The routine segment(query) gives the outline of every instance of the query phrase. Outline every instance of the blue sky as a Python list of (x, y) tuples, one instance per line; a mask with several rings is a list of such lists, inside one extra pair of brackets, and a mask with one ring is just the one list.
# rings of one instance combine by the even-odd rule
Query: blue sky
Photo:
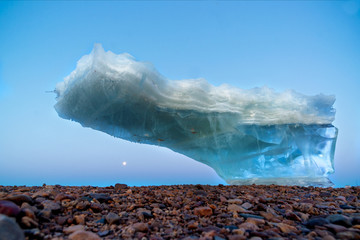
[(128, 52), (138, 60), (151, 62), (161, 74), (171, 79), (204, 78), (214, 85), (225, 83), (242, 88), (249, 88), (266, 85), (279, 91), (290, 89), (306, 94), (335, 94), (337, 98), (335, 105), (337, 112), (334, 125), (340, 128), (335, 159), (335, 173), (330, 177), (337, 186), (360, 185), (360, 111), (358, 106), (360, 99), (360, 1), (228, 1), (201, 1), (153, 2), (149, 1), (121, 2), (69, 2), (21, 2), (1, 1), (0, 9), (0, 185), (38, 185), (42, 184), (85, 185), (111, 185), (120, 182), (132, 185), (201, 183), (206, 184), (224, 183), (211, 168), (164, 148), (130, 143), (90, 129), (82, 128), (79, 124), (59, 118), (53, 107), (56, 101), (54, 94), (44, 92), (50, 90), (74, 69), (79, 58), (92, 50), (94, 43), (101, 43), (105, 49), (117, 53)]

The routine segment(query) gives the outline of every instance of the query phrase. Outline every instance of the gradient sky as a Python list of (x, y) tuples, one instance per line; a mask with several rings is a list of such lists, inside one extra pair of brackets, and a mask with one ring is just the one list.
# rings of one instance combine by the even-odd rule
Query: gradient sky
[(309, 95), (320, 93), (337, 95), (335, 106), (337, 112), (334, 124), (339, 130), (335, 161), (335, 173), (330, 178), (337, 186), (360, 185), (360, 1), (242, 1), (152, 2), (148, 1), (124, 2), (70, 2), (15, 2), (1, 1), (0, 9), (0, 185), (35, 185), (48, 184), (108, 186), (119, 182), (131, 185), (190, 184), (215, 184), (224, 183), (211, 168), (165, 148), (126, 142), (97, 131), (82, 127), (77, 123), (59, 118), (53, 107), (56, 101), (54, 94), (48, 93), (73, 70), (81, 56), (90, 53), (95, 43), (101, 43), (105, 49), (117, 53), (128, 52), (138, 60), (151, 62), (161, 74), (171, 79), (204, 78), (214, 85), (225, 83), (242, 88), (249, 88), (266, 85), (279, 91), (290, 89)]

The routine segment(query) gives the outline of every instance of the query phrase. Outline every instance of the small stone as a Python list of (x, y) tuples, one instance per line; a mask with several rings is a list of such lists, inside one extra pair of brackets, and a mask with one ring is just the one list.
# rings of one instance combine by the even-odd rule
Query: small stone
[(232, 231), (239, 228), (237, 227), (239, 226), (231, 225), (227, 225), (222, 228), (227, 229), (231, 231)]
[(269, 229), (268, 229), (262, 232), (263, 233), (265, 233), (267, 235), (265, 239), (267, 239), (269, 237), (277, 238), (281, 238), (280, 231), (278, 228), (271, 228)]
[(257, 231), (259, 229), (258, 226), (253, 223), (249, 222), (245, 222), (243, 223), (238, 226), (240, 230), (242, 228), (246, 230)]
[(96, 234), (92, 232), (80, 230), (73, 233), (69, 236), (69, 239), (74, 240), (101, 240), (101, 238)]
[(20, 213), (20, 209), (14, 202), (5, 200), (1, 200), (0, 203), (0, 214), (2, 214), (6, 215), (10, 217), (15, 217)]
[(338, 200), (346, 202), (346, 198), (343, 196), (338, 196), (337, 195), (336, 200)]
[[(154, 217), (151, 212), (151, 211), (144, 208), (138, 208), (137, 211), (136, 216), (137, 214), (137, 217), (142, 221), (146, 221), (144, 220), (152, 218)], [(175, 215), (177, 214), (176, 212)]]
[(106, 214), (108, 215), (105, 217), (107, 222), (111, 225), (112, 224), (117, 224), (119, 223), (121, 218), (120, 217), (119, 215), (112, 212), (108, 213), (110, 214)]
[(303, 220), (297, 215), (293, 212), (291, 211), (287, 211), (285, 214), (286, 218), (292, 220), (300, 222)]
[(52, 211), (48, 209), (44, 209), (42, 210), (38, 213), (38, 217), (44, 221), (50, 221), (50, 220), (52, 217)]
[(45, 200), (41, 202), (41, 204), (44, 208), (45, 209), (51, 210), (51, 211), (55, 212), (60, 210), (61, 208), (61, 206), (57, 203), (50, 200)]
[(89, 195), (91, 198), (95, 199), (100, 202), (103, 203), (103, 202), (107, 202), (113, 199), (107, 194), (103, 193), (93, 193)]
[(356, 207), (345, 204), (341, 204), (343, 205), (339, 205), (340, 208), (345, 209), (356, 209)]
[(77, 224), (85, 225), (85, 214), (82, 214), (74, 216), (74, 219)]
[(24, 215), (31, 218), (35, 220), (36, 218), (34, 211), (30, 208), (22, 208), (21, 211)]
[(316, 212), (314, 208), (314, 205), (310, 203), (300, 203), (298, 207), (298, 210), (304, 213), (315, 214)]
[(188, 229), (194, 229), (198, 228), (198, 224), (199, 226), (198, 222), (197, 222), (193, 220), (189, 222), (187, 226)]
[(307, 221), (305, 225), (308, 227), (313, 228), (316, 226), (323, 226), (324, 224), (328, 224), (329, 222), (330, 221), (325, 218), (317, 217), (313, 218), (312, 218)]
[(235, 204), (231, 204), (227, 207), (228, 211), (233, 212), (239, 213), (238, 212), (244, 213), (248, 212), (247, 210), (240, 206)]
[(104, 237), (108, 235), (110, 232), (109, 230), (104, 230), (106, 231), (101, 231), (97, 233), (100, 237)]
[(82, 225), (74, 225), (63, 229), (63, 231), (65, 234), (69, 234), (73, 233), (77, 231), (82, 231), (84, 230), (84, 226)]
[[(34, 228), (30, 229), (25, 229), (23, 230), (25, 235), (28, 239), (42, 239), (40, 230), (37, 228)], [(54, 240), (53, 238), (52, 240)]]
[(27, 216), (25, 216), (21, 218), (21, 225), (25, 228), (35, 228), (33, 227), (37, 228), (38, 227), (38, 223), (34, 220), (31, 218)]
[(340, 225), (329, 223), (331, 224), (326, 224), (323, 226), (327, 228), (334, 233), (346, 231), (348, 229), (345, 227)]
[(265, 220), (263, 219), (258, 218), (254, 218), (250, 217), (251, 218), (247, 218), (246, 221), (246, 222), (250, 222), (255, 224), (258, 225), (265, 224)]
[(340, 232), (336, 234), (336, 237), (340, 239), (352, 240), (355, 239), (360, 239), (360, 234), (354, 231), (343, 231), (345, 232)]
[(152, 218), (154, 217), (151, 213), (150, 211), (139, 211), (138, 210), (137, 215), (141, 221), (146, 221), (144, 220)]
[(275, 216), (271, 213), (269, 212), (260, 211), (262, 212), (259, 212), (261, 216), (265, 219), (269, 221), (273, 219), (274, 219)]
[(248, 240), (262, 240), (262, 238), (261, 237), (253, 236), (255, 237), (252, 237)]
[(50, 191), (48, 190), (43, 190), (35, 192), (32, 196), (32, 198), (35, 198), (33, 199), (40, 197), (45, 198), (49, 198), (50, 194)]
[(41, 197), (36, 197), (35, 199), (35, 203), (40, 204), (44, 201), (48, 199)]
[(102, 218), (98, 220), (97, 219), (96, 223), (105, 224), (106, 223), (106, 219), (104, 218)]
[(211, 216), (213, 213), (212, 209), (209, 207), (199, 207), (194, 209), (194, 214), (200, 216)]
[(124, 189), (127, 189), (129, 187), (125, 184), (122, 184), (119, 183), (115, 184), (114, 190), (116, 191), (120, 191)]
[(98, 203), (91, 203), (90, 207), (93, 211), (93, 212), (97, 213), (100, 212), (104, 209), (102, 205)]
[(160, 215), (164, 213), (164, 211), (159, 208), (153, 208), (153, 212), (157, 214), (158, 215)]
[(302, 221), (304, 221), (304, 222), (308, 220), (309, 218), (309, 214), (306, 214), (301, 212), (297, 212), (297, 214), (299, 214)]
[(331, 195), (331, 193), (329, 192), (321, 192), (320, 195), (320, 197), (324, 197), (322, 198), (326, 197), (330, 197)]
[(236, 234), (234, 235), (232, 235), (228, 236), (229, 240), (246, 240), (247, 239), (244, 235)]
[(298, 231), (296, 227), (283, 223), (278, 223), (277, 225), (281, 231), (282, 232), (288, 234), (286, 233), (296, 232)]
[[(220, 202), (225, 202), (228, 200), (223, 196), (221, 194), (220, 198), (219, 196)], [(242, 202), (241, 200), (241, 202), (240, 205)]]
[(354, 216), (352, 222), (353, 225), (360, 225), (360, 216)]
[(326, 219), (331, 223), (341, 225), (346, 227), (350, 227), (352, 226), (352, 222), (350, 218), (346, 216), (339, 214), (335, 214), (333, 215), (329, 215)]
[(69, 216), (60, 216), (56, 218), (56, 222), (60, 225), (61, 225), (61, 226), (65, 224), (69, 218)]
[(14, 220), (7, 216), (2, 214), (0, 214), (0, 239), (3, 240), (23, 240), (25, 239), (24, 234), (22, 230), (19, 226)]
[(25, 202), (21, 204), (21, 209), (28, 208), (35, 212), (37, 209), (35, 206), (31, 206), (29, 203)]
[(213, 239), (216, 240), (225, 240), (225, 239), (216, 235), (215, 235)]
[(34, 203), (33, 202), (33, 200), (30, 196), (22, 194), (14, 194), (16, 195), (12, 195), (5, 198), (4, 200), (12, 201), (13, 202), (19, 206), (21, 206), (22, 203), (26, 202), (30, 204)]
[(244, 203), (240, 206), (243, 207), (243, 208), (248, 210), (249, 209), (253, 207), (253, 205), (251, 203), (247, 202)]
[(62, 201), (66, 199), (73, 200), (76, 198), (71, 195), (62, 193), (60, 193), (56, 195), (54, 201)]
[(76, 209), (81, 210), (86, 210), (90, 205), (91, 204), (87, 201), (81, 201), (76, 204)]
[(352, 228), (360, 230), (360, 225), (353, 225)]
[(209, 204), (209, 207), (214, 210), (218, 209), (216, 208), (218, 207), (214, 204)]
[(336, 240), (333, 236), (329, 235), (327, 235), (321, 238), (324, 240)]
[(205, 239), (213, 239), (216, 234), (216, 231), (212, 230), (205, 232), (203, 232), (203, 235)]
[(207, 196), (207, 192), (203, 190), (198, 190), (194, 192), (194, 195), (199, 196), (205, 196), (206, 197)]
[(314, 231), (312, 231), (308, 233), (305, 237), (308, 239), (315, 239), (313, 238), (317, 237), (317, 233)]
[(264, 218), (265, 217), (261, 216), (250, 214), (241, 213), (240, 215), (239, 213), (240, 216), (245, 218), (245, 219), (249, 218), (264, 219)]
[(144, 223), (136, 223), (132, 225), (133, 229), (137, 232), (147, 232), (148, 230), (148, 224)]
[(84, 201), (91, 202), (95, 199), (89, 196), (82, 196), (79, 200)]
[(344, 210), (339, 210), (338, 213), (345, 213), (350, 214), (357, 213), (357, 210), (353, 209), (342, 209)]
[(327, 230), (322, 230), (322, 226), (321, 229), (318, 227), (317, 228), (316, 227), (314, 231), (319, 237), (323, 237), (326, 236), (330, 234)]
[(241, 228), (239, 229), (235, 229), (231, 232), (238, 235), (244, 235), (246, 231), (245, 229)]
[(226, 201), (230, 204), (238, 204), (239, 205), (243, 203), (244, 202), (240, 199), (230, 199)]

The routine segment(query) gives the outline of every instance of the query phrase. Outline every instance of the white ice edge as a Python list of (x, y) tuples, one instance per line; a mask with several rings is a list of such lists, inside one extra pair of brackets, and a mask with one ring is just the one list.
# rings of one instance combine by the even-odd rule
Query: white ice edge
[[(88, 55), (83, 56), (78, 62), (75, 70), (61, 82), (56, 85), (57, 100), (60, 101), (67, 93), (73, 84), (80, 84), (90, 73), (95, 72), (102, 77), (95, 80), (113, 84), (112, 88), (116, 85), (122, 89), (126, 89), (128, 96), (138, 96), (157, 105), (161, 109), (175, 111), (189, 110), (207, 113), (211, 112), (226, 113), (224, 112), (235, 113), (238, 117), (238, 124), (247, 124), (269, 125), (278, 124), (330, 124), (334, 121), (335, 113), (333, 106), (335, 95), (323, 95), (307, 96), (291, 90), (279, 92), (267, 87), (248, 89), (241, 89), (225, 84), (218, 86), (211, 85), (204, 79), (170, 80), (160, 75), (151, 64), (137, 61), (130, 55), (126, 53), (117, 55), (109, 51), (105, 52), (100, 44), (95, 44), (93, 51)], [(118, 98), (122, 97), (119, 92)]]

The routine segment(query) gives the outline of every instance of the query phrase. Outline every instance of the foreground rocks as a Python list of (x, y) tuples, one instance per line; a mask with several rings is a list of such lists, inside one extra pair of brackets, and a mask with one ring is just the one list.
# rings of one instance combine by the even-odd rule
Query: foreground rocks
[(22, 230), (19, 226), (14, 220), (7, 216), (6, 215), (0, 214), (0, 239), (3, 240), (21, 240), (25, 239), (24, 236), (24, 234)]
[(19, 186), (0, 186), (0, 239), (22, 239), (23, 235), (27, 239), (74, 239), (78, 240), (93, 239), (197, 239), (233, 240), (244, 239), (351, 239), (360, 239), (360, 187), (338, 188), (328, 188), (268, 186), (227, 186), (189, 185), (134, 187), (129, 187), (124, 184), (116, 184), (115, 187), (96, 187), (86, 186), (82, 187), (52, 186), (33, 187)]

